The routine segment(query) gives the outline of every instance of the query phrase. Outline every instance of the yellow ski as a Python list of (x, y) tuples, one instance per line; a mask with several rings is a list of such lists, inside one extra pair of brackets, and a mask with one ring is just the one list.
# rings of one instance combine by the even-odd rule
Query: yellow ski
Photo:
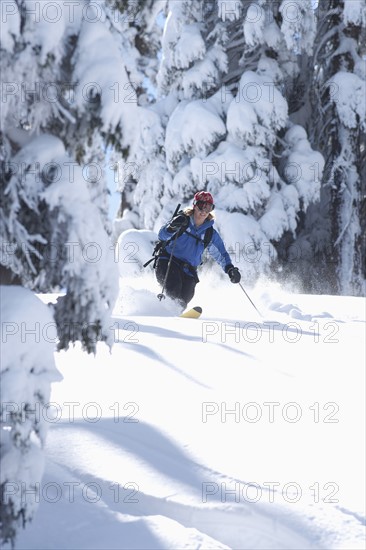
[(197, 306), (184, 312), (179, 316), (185, 318), (190, 318), (194, 319), (199, 318), (202, 313), (202, 308), (198, 306)]

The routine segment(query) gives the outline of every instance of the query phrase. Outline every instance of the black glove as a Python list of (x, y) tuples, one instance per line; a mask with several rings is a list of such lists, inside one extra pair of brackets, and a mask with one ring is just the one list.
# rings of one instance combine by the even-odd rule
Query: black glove
[(226, 266), (225, 271), (227, 273), (229, 277), (231, 282), (235, 284), (235, 283), (239, 283), (241, 279), (241, 275), (238, 268), (233, 266), (234, 265), (230, 264)]
[(172, 233), (179, 231), (181, 235), (188, 227), (190, 222), (190, 217), (184, 214), (178, 214), (178, 215), (174, 217), (167, 228), (168, 231)]

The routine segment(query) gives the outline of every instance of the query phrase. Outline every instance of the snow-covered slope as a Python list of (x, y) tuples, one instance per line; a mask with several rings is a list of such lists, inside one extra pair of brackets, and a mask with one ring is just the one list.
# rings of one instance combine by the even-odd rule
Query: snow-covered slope
[(18, 538), (17, 549), (198, 549), (348, 549), (364, 549), (364, 433), (365, 301), (359, 298), (286, 294), (276, 287), (260, 285), (248, 292), (263, 316), (257, 313), (240, 288), (206, 273), (198, 286), (194, 304), (203, 306), (203, 314), (199, 321), (174, 317), (174, 305), (168, 299), (160, 303), (156, 297), (158, 290), (150, 276), (123, 282), (111, 329), (115, 342), (112, 353), (102, 344), (95, 357), (82, 353), (78, 347), (55, 356), (64, 381), (53, 384), (51, 409), (44, 410), (51, 424), (48, 431), (46, 473), (40, 488), (40, 505), (33, 523)]

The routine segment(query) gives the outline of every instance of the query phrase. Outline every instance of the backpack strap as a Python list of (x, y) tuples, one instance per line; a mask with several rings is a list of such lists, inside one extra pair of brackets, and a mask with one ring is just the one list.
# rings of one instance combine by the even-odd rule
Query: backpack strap
[[(207, 247), (210, 243), (212, 239), (213, 233), (213, 226), (210, 226), (210, 227), (206, 229), (203, 240), (204, 248), (205, 250)], [(202, 239), (191, 233), (186, 231), (185, 233), (189, 236), (193, 238), (198, 242), (202, 242)]]
[(213, 235), (213, 226), (211, 226), (205, 231), (204, 239), (203, 240), (204, 244), (204, 248), (205, 250), (210, 243), (212, 239)]
[(169, 241), (164, 241), (158, 240), (155, 245), (155, 247), (153, 251), (153, 255), (151, 259), (146, 262), (143, 266), (144, 268), (152, 262), (154, 261), (153, 269), (154, 268), (155, 270), (156, 264), (156, 263), (159, 257), (165, 250), (166, 245), (169, 244), (169, 243), (171, 239), (167, 240)]

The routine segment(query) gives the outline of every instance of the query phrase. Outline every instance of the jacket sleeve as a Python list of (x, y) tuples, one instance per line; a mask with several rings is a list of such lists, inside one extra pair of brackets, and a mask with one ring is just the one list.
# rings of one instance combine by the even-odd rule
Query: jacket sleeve
[(213, 258), (222, 268), (225, 272), (225, 268), (230, 264), (232, 264), (232, 261), (218, 232), (214, 228), (212, 239), (207, 249), (209, 253)]
[(175, 233), (170, 232), (168, 231), (168, 227), (170, 223), (170, 221), (168, 222), (160, 228), (158, 235), (159, 239), (165, 241), (174, 237)]

